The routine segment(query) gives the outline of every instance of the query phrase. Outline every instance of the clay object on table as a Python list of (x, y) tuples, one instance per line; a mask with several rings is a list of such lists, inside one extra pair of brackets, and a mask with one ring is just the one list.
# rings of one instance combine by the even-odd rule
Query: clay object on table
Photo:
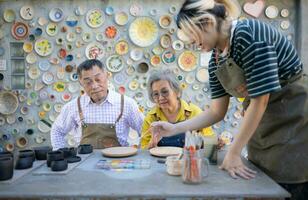
[(50, 146), (41, 146), (39, 147), (34, 147), (33, 149), (35, 153), (35, 156), (37, 160), (47, 160), (47, 153), (53, 150), (52, 149)]
[(79, 145), (78, 149), (78, 153), (81, 154), (89, 154), (93, 152), (93, 146), (90, 144), (82, 144), (80, 145)]
[(19, 169), (19, 170), (31, 168), (33, 165), (33, 157), (31, 156), (19, 156), (17, 159), (17, 160), (16, 164), (15, 169)]
[(81, 161), (81, 157), (77, 156), (72, 156), (68, 158), (67, 159), (68, 164), (69, 163), (73, 163), (80, 162)]
[(12, 178), (13, 176), (14, 162), (12, 157), (0, 157), (0, 181), (8, 180)]
[(50, 167), (51, 165), (51, 163), (52, 161), (64, 159), (64, 155), (62, 151), (50, 151), (52, 152), (48, 152), (47, 155), (47, 166)]
[(34, 151), (30, 149), (25, 149), (27, 150), (20, 150), (18, 154), (18, 157), (31, 157), (32, 158), (32, 162), (36, 161), (35, 160), (35, 155)]
[(51, 170), (54, 171), (63, 171), (67, 169), (68, 167), (68, 163), (66, 159), (62, 159), (58, 160), (55, 160), (51, 162)]

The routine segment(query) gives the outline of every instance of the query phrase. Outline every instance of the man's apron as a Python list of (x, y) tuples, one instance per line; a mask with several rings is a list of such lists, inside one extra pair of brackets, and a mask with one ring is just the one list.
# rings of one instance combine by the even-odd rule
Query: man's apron
[[(307, 75), (300, 74), (295, 76), (288, 80), (279, 80), (282, 88), (279, 92), (271, 93), (267, 107), (258, 127), (247, 145), (248, 151), (248, 159), (259, 167), (276, 181), (280, 183), (300, 183), (308, 181), (308, 79)], [(246, 85), (244, 71), (234, 62), (232, 58), (228, 58), (226, 62), (218, 67), (215, 73), (218, 79), (226, 91), (226, 92), (235, 97), (243, 97), (243, 95), (238, 93), (236, 88), (241, 85)], [(249, 104), (249, 98), (245, 98), (243, 108), (247, 108)]]
[(80, 97), (79, 96), (77, 101), (78, 105), (78, 110), (81, 122), (82, 128), (82, 137), (80, 143), (81, 144), (90, 144), (92, 145), (94, 149), (100, 149), (117, 146), (121, 146), (118, 140), (116, 133), (116, 128), (115, 130), (116, 125), (122, 117), (124, 108), (124, 97), (125, 96), (121, 95), (121, 108), (120, 113), (115, 122), (115, 123), (111, 124), (103, 123), (85, 123), (84, 120), (84, 116), (81, 107), (80, 101)]

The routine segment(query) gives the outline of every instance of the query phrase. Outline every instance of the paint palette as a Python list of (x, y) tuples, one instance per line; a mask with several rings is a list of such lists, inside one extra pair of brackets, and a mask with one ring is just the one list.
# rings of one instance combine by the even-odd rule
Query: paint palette
[(147, 169), (151, 168), (151, 164), (150, 160), (144, 159), (119, 159), (115, 160), (99, 160), (96, 165), (97, 168), (110, 171), (116, 171), (121, 170), (119, 171), (126, 170), (124, 171), (129, 170), (143, 169)]

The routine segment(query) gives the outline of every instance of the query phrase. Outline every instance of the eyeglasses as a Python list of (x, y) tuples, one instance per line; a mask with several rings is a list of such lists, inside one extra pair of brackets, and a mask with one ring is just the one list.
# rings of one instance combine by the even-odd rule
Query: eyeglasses
[(154, 100), (158, 100), (160, 96), (165, 97), (165, 98), (169, 96), (169, 92), (170, 93), (168, 89), (162, 89), (160, 92), (156, 91), (151, 94), (151, 95)]

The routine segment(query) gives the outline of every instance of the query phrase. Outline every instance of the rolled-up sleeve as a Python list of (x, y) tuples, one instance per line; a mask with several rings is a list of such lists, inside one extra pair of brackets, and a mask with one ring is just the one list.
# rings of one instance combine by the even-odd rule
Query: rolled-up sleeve
[(73, 129), (77, 128), (78, 125), (76, 119), (75, 121), (74, 115), (76, 115), (73, 108), (73, 102), (70, 102), (63, 107), (60, 114), (58, 116), (52, 126), (50, 134), (51, 140), (51, 144), (54, 150), (65, 147), (66, 145), (65, 137), (67, 133), (71, 131)]

